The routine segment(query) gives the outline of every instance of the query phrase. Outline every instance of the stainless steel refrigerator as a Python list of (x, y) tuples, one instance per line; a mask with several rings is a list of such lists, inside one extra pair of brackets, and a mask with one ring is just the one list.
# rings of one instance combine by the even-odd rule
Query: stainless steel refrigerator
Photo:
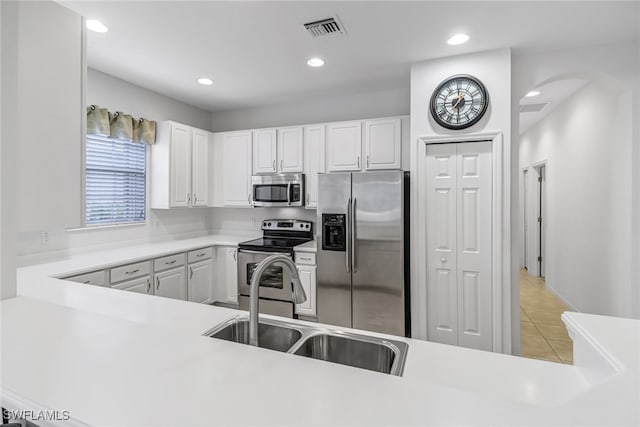
[(379, 172), (319, 174), (318, 183), (319, 188), (318, 201), (317, 306), (318, 322), (410, 337), (409, 305), (408, 230), (409, 221), (404, 219), (408, 213), (408, 174), (401, 171), (377, 171)]

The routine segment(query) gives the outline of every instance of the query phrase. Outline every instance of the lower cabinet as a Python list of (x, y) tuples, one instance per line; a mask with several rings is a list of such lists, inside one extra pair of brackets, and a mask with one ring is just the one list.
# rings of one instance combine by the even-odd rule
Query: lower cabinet
[(152, 280), (150, 275), (142, 277), (120, 283), (110, 286), (114, 289), (122, 290), (132, 292), (147, 294), (152, 294), (153, 292), (151, 285)]
[(238, 287), (237, 254), (237, 248), (227, 248), (225, 256), (225, 302), (232, 303), (238, 303)]
[(316, 266), (302, 265), (296, 265), (302, 286), (308, 299), (303, 304), (296, 304), (295, 312), (300, 315), (316, 317), (317, 316), (316, 307)]
[(184, 266), (162, 272), (155, 275), (155, 285), (154, 294), (156, 295), (175, 299), (186, 300), (186, 284), (185, 280), (186, 276), (186, 271)]
[(205, 261), (189, 264), (187, 273), (188, 277), (187, 281), (188, 287), (188, 296), (189, 301), (200, 303), (207, 303), (211, 302), (211, 286), (213, 278), (213, 264), (211, 259)]

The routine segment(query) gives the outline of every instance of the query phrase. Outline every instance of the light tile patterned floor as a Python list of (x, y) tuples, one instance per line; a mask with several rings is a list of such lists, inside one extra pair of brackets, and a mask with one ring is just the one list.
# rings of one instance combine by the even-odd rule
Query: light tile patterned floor
[(539, 359), (561, 363), (573, 364), (573, 353), (572, 342), (563, 323), (560, 318), (561, 313), (570, 310), (566, 305), (547, 289), (543, 278), (529, 276), (526, 270), (521, 269), (520, 276), (521, 353), (523, 357)]

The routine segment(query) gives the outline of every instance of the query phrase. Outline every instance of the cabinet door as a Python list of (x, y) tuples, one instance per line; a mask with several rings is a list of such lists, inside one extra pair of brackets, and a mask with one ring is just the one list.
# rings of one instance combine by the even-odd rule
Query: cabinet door
[(171, 143), (170, 160), (171, 164), (170, 173), (170, 189), (171, 199), (170, 203), (171, 207), (186, 207), (190, 206), (191, 196), (191, 127), (175, 123), (171, 123)]
[(297, 265), (297, 267), (301, 283), (308, 299), (302, 304), (296, 304), (295, 311), (298, 314), (309, 316), (316, 316), (316, 266), (301, 265)]
[(234, 303), (238, 303), (238, 284), (237, 261), (237, 249), (233, 248), (229, 248), (226, 252), (225, 267), (226, 285), (225, 302)]
[(327, 125), (327, 157), (328, 155), (327, 168), (328, 172), (351, 171), (361, 171), (362, 137), (362, 123), (358, 121), (352, 122), (336, 123)]
[(302, 173), (304, 168), (303, 159), (303, 127), (293, 127), (291, 128), (278, 129), (278, 160), (279, 158), (278, 171), (281, 173)]
[(251, 172), (251, 132), (235, 132), (223, 135), (223, 204), (226, 206), (251, 206), (250, 180)]
[(209, 260), (191, 264), (188, 267), (188, 297), (189, 301), (200, 303), (206, 303), (211, 302), (211, 291), (213, 268), (212, 260)]
[(122, 290), (132, 292), (148, 294), (152, 294), (151, 285), (151, 276), (146, 276), (117, 284), (110, 286), (114, 289)]
[(155, 277), (155, 285), (154, 294), (156, 295), (175, 299), (186, 300), (185, 266), (159, 273)]
[(318, 173), (323, 173), (325, 169), (325, 125), (311, 126), (305, 128), (304, 145), (305, 154), (304, 159), (305, 166), (304, 170), (306, 181), (306, 202), (305, 207), (310, 208), (316, 208), (318, 199)]
[(198, 129), (193, 129), (192, 140), (192, 206), (209, 206), (209, 199), (209, 132)]
[(277, 172), (277, 137), (275, 129), (267, 129), (265, 130), (257, 130), (253, 132), (253, 140), (252, 144), (253, 152), (253, 174), (269, 173), (273, 173)]
[(381, 120), (370, 120), (364, 122), (365, 158), (365, 170), (394, 169), (401, 169), (401, 119), (383, 119)]

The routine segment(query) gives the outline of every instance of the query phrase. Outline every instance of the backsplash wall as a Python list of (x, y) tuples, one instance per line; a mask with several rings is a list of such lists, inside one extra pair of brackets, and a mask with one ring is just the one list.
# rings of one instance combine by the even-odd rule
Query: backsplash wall
[(264, 219), (296, 219), (309, 221), (313, 222), (314, 232), (316, 229), (316, 209), (292, 208), (226, 208), (212, 208), (210, 218), (210, 229), (215, 233), (250, 233), (255, 232), (256, 236), (261, 234), (261, 224)]

